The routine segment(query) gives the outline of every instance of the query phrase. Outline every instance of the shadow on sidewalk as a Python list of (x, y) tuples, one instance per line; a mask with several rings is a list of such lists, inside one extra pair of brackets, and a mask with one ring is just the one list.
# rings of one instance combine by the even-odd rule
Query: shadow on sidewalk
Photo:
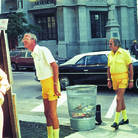
[[(46, 124), (44, 123), (40, 123), (30, 122), (20, 121), (20, 125), (21, 137), (24, 138), (46, 138), (47, 134)], [(63, 138), (72, 134), (73, 133), (77, 132), (78, 131), (71, 130), (70, 126), (66, 126), (60, 125), (60, 136), (58, 137)]]

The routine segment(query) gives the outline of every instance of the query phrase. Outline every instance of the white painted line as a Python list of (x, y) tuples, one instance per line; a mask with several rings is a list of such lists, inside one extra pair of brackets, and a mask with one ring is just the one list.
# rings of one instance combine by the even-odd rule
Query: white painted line
[(116, 108), (116, 97), (118, 96), (115, 96), (111, 105), (105, 117), (106, 118), (112, 118), (113, 115)]
[(67, 99), (67, 95), (65, 90), (64, 92), (61, 92), (61, 96), (58, 100), (58, 102), (57, 107), (64, 103)]
[(44, 112), (44, 107), (43, 103), (33, 109), (32, 108), (31, 112)]
[[(67, 99), (67, 96), (65, 91), (63, 91), (62, 93), (61, 91), (61, 96), (58, 100), (58, 102), (57, 107), (64, 103)], [(33, 109), (32, 108), (31, 112), (44, 112), (44, 107), (43, 103)]]

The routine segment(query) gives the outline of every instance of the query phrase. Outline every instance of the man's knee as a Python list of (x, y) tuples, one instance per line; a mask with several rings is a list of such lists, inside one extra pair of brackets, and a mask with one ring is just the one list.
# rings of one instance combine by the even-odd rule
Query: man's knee
[(117, 103), (121, 103), (122, 102), (122, 98), (121, 97), (117, 97), (116, 101), (117, 99)]
[(50, 115), (49, 111), (44, 111), (44, 114), (47, 118), (47, 116), (51, 116)]
[(50, 113), (50, 117), (53, 119), (57, 117), (57, 113), (55, 111), (54, 113)]

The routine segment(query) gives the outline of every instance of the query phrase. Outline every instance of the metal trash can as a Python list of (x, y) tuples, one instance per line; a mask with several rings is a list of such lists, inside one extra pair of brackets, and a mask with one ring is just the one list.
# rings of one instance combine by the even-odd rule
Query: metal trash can
[(67, 96), (68, 108), (70, 121), (71, 127), (74, 130), (82, 130), (82, 131), (86, 130), (90, 130), (95, 128), (95, 124), (96, 106), (97, 88), (97, 86), (95, 85), (73, 85), (75, 86), (70, 86), (66, 87)]

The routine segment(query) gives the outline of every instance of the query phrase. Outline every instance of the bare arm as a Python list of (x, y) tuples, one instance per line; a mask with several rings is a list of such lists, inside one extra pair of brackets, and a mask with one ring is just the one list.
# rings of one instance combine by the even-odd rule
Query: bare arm
[(55, 83), (59, 82), (58, 81), (58, 74), (59, 76), (58, 66), (56, 62), (53, 62), (49, 64), (52, 66), (53, 70), (54, 82)]
[(107, 78), (110, 79), (111, 79), (110, 68), (109, 66), (107, 69)]
[(110, 88), (111, 90), (112, 85), (111, 80), (110, 67), (108, 67), (107, 70), (107, 76), (108, 80), (107, 78), (108, 83), (107, 84), (108, 88)]
[(54, 85), (55, 90), (55, 94), (58, 96), (62, 95), (61, 94), (58, 90), (58, 81), (59, 75), (58, 66), (56, 62), (54, 62), (50, 63), (51, 67), (52, 65), (53, 71)]
[(131, 62), (129, 65), (130, 78), (129, 84), (129, 88), (130, 90), (133, 86), (133, 66)]

